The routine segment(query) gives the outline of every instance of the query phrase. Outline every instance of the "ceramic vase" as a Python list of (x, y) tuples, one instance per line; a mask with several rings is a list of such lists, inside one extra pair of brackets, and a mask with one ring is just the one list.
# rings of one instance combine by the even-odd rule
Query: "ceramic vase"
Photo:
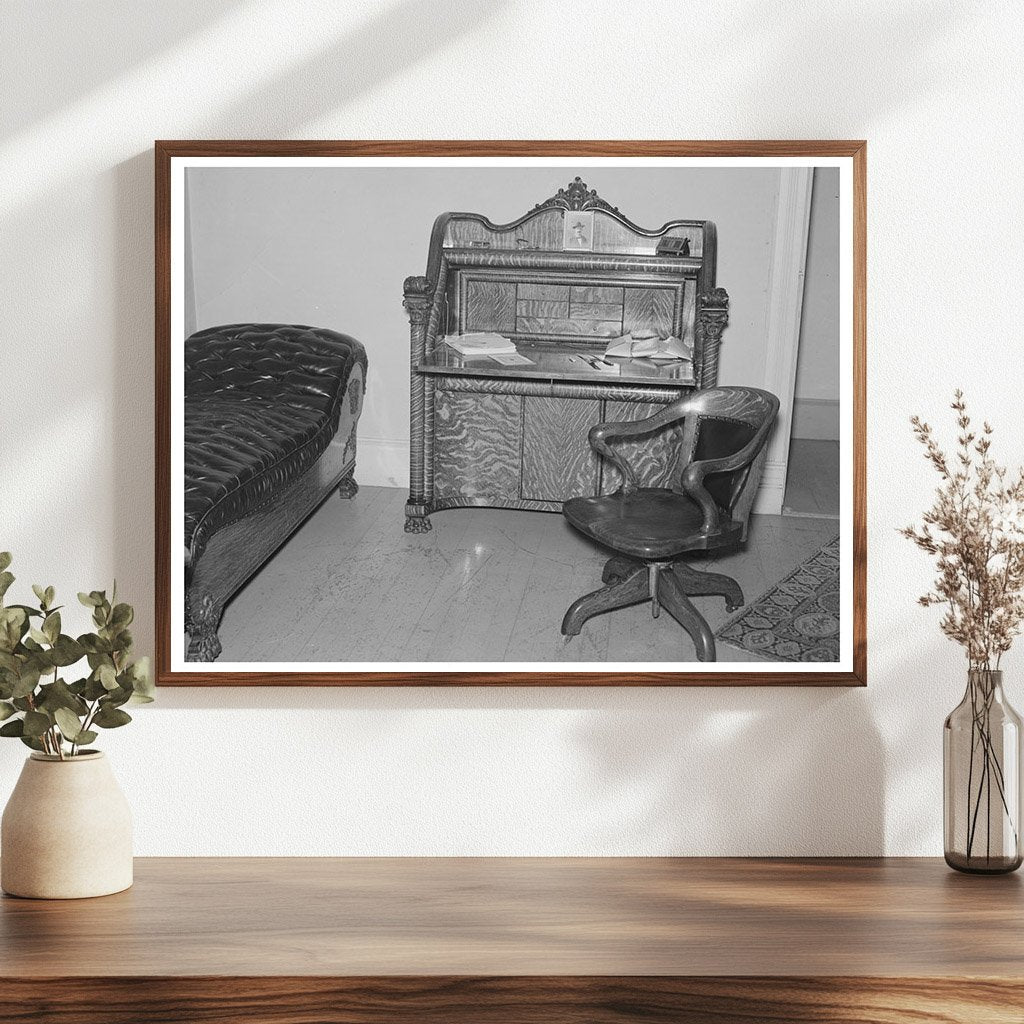
[(61, 760), (54, 756), (35, 752), (26, 761), (2, 817), (0, 828), (0, 886), (9, 895), (45, 899), (70, 899), (108, 895), (131, 887), (133, 879), (132, 822), (128, 805), (103, 752), (91, 751)]

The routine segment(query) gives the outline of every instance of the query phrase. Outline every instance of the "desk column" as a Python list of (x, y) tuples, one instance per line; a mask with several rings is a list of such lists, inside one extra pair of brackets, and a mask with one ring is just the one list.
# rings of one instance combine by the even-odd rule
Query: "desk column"
[(411, 390), (410, 411), (410, 492), (406, 507), (405, 532), (422, 533), (430, 530), (429, 507), (425, 491), (425, 475), (424, 454), (425, 450), (426, 379), (417, 369), (424, 356), (432, 293), (428, 278), (421, 276), (411, 276), (405, 280), (403, 305), (410, 318), (410, 386)]

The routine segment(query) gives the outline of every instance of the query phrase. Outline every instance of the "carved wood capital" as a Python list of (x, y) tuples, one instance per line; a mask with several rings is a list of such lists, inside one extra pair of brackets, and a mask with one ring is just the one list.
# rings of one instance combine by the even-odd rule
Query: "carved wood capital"
[(403, 303), (412, 324), (422, 324), (426, 322), (429, 312), (431, 297), (431, 287), (428, 278), (424, 276), (410, 276), (405, 279), (403, 292), (404, 296)]

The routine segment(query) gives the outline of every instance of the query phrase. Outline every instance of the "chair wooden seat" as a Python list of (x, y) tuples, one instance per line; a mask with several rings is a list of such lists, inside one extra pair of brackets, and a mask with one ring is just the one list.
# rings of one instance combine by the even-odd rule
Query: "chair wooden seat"
[[(742, 387), (716, 387), (693, 393), (643, 421), (601, 423), (588, 432), (593, 450), (616, 465), (624, 486), (614, 494), (571, 499), (562, 506), (565, 519), (582, 534), (616, 553), (607, 563), (602, 576), (605, 587), (576, 599), (563, 617), (562, 634), (575, 637), (591, 616), (650, 600), (655, 618), (663, 605), (693, 639), (698, 660), (715, 661), (716, 651), (710, 626), (688, 598), (698, 595), (721, 595), (730, 611), (742, 606), (744, 595), (736, 582), (723, 574), (698, 572), (683, 559), (685, 553), (727, 548), (745, 539), (746, 524), (765, 456), (765, 446), (778, 410), (778, 398), (765, 391)], [(633, 467), (609, 441), (647, 436), (679, 422), (678, 452), (672, 475), (675, 486), (668, 488), (640, 488)]]
[(630, 494), (616, 493), (607, 495), (569, 499), (563, 507), (563, 515), (579, 531), (597, 542), (625, 555), (644, 560), (670, 559), (689, 551), (713, 549), (732, 543), (742, 530), (742, 523), (724, 523), (713, 535), (702, 532), (704, 513), (700, 506), (687, 495), (664, 488), (638, 490)]

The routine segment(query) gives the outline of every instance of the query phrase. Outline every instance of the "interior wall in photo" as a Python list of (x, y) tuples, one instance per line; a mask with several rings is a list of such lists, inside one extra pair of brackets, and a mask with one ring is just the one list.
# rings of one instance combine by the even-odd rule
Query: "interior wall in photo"
[(838, 441), (840, 436), (839, 387), (839, 269), (838, 249), (835, 244), (839, 229), (839, 175), (837, 169), (817, 167), (814, 174), (807, 247), (807, 255), (794, 404), (792, 437), (804, 439)]
[[(186, 173), (186, 332), (226, 323), (252, 321), (312, 324), (352, 334), (366, 346), (370, 365), (365, 411), (361, 422), (358, 479), (365, 484), (406, 487), (408, 479), (409, 326), (402, 305), (402, 283), (407, 275), (424, 273), (430, 231), (436, 215), (449, 210), (480, 212), (497, 224), (515, 220), (580, 174), (588, 185), (637, 224), (654, 229), (678, 217), (714, 220), (718, 229), (718, 282), (730, 294), (730, 321), (723, 338), (719, 383), (764, 386), (768, 377), (766, 349), (770, 279), (780, 186), (779, 168), (675, 169), (579, 168), (568, 162), (564, 168), (191, 168)], [(815, 231), (817, 254), (837, 262), (838, 224), (836, 217)], [(838, 316), (833, 309), (831, 340), (836, 348), (822, 370), (838, 376)], [(837, 284), (831, 275), (832, 292), (811, 302), (816, 309), (837, 300)], [(817, 290), (820, 274), (808, 286)]]

